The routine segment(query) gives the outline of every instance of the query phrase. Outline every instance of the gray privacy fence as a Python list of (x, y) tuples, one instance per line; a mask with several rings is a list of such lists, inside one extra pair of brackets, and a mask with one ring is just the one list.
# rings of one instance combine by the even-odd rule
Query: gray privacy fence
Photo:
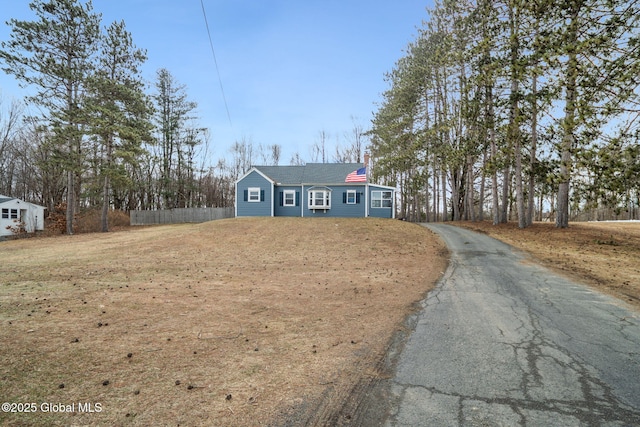
[(228, 208), (178, 208), (163, 210), (136, 210), (130, 211), (130, 225), (174, 224), (177, 223), (199, 223), (214, 220), (234, 217), (234, 207)]

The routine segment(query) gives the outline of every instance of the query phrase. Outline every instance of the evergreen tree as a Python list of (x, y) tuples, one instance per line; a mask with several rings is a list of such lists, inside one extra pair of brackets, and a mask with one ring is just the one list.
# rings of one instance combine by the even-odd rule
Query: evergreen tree
[(570, 182), (576, 152), (583, 149), (600, 136), (603, 124), (624, 112), (624, 106), (632, 98), (637, 97), (636, 91), (639, 83), (637, 77), (640, 71), (640, 49), (637, 31), (640, 9), (636, 2), (625, 0), (566, 0), (556, 4), (558, 17), (567, 24), (557, 27), (556, 53), (562, 76), (562, 87), (564, 91), (564, 117), (562, 121), (563, 138), (560, 147), (560, 164), (556, 227), (567, 228), (569, 220)]
[(183, 171), (185, 164), (185, 150), (189, 146), (184, 144), (190, 135), (187, 124), (193, 118), (193, 113), (197, 106), (196, 103), (188, 100), (185, 86), (178, 83), (167, 69), (161, 69), (157, 71), (156, 93), (153, 97), (155, 108), (155, 123), (158, 134), (156, 145), (159, 150), (160, 168), (160, 190), (164, 208), (180, 207), (184, 202), (184, 194), (180, 191), (184, 183)]
[(89, 131), (96, 136), (101, 153), (100, 174), (102, 181), (102, 203), (101, 226), (103, 232), (108, 231), (107, 215), (111, 202), (111, 186), (114, 181), (127, 183), (130, 179), (122, 162), (134, 164), (141, 150), (142, 140), (150, 141), (150, 104), (144, 92), (144, 84), (140, 75), (139, 67), (146, 59), (145, 53), (133, 45), (131, 34), (126, 30), (124, 22), (114, 22), (106, 29), (95, 73), (88, 81), (88, 95), (85, 101)]
[(100, 15), (93, 13), (91, 0), (83, 4), (78, 0), (34, 0), (29, 5), (38, 18), (34, 21), (20, 21), (12, 18), (8, 23), (11, 28), (11, 39), (1, 44), (0, 59), (4, 64), (3, 71), (16, 76), (22, 85), (34, 87), (37, 92), (28, 100), (43, 107), (54, 132), (57, 151), (56, 161), (62, 164), (66, 172), (66, 199), (67, 203), (66, 220), (66, 232), (73, 235), (73, 223), (83, 166), (83, 155), (82, 151), (84, 114), (81, 109), (81, 101), (84, 94), (86, 81), (92, 66), (91, 59), (98, 46)]

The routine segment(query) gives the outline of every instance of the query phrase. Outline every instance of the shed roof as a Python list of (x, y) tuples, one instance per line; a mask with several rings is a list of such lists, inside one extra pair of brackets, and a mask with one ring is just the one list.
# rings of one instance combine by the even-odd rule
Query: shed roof
[(0, 204), (13, 200), (14, 200), (14, 198), (0, 195)]
[(364, 166), (360, 163), (309, 163), (302, 166), (255, 166), (255, 168), (279, 184), (290, 184), (294, 185), (303, 184), (344, 184), (348, 174)]
[(40, 207), (46, 209), (46, 207), (32, 203), (13, 197), (6, 196), (4, 195), (0, 195), (0, 204), (15, 200), (19, 203), (24, 203), (31, 206)]

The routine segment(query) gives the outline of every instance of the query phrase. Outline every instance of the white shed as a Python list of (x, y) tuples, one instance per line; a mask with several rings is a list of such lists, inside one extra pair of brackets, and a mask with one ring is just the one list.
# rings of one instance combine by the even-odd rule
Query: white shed
[(0, 195), (0, 236), (5, 236), (13, 234), (22, 227), (27, 232), (31, 233), (38, 230), (44, 230), (44, 213), (45, 207), (26, 202), (19, 199)]

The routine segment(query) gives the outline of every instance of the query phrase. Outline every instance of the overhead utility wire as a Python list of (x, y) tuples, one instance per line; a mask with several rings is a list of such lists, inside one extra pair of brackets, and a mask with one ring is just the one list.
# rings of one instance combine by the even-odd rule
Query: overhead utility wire
[(209, 27), (205, 9), (204, 2), (205, 1), (201, 0), (201, 5), (207, 31), (209, 39), (211, 50), (213, 57), (218, 78), (223, 100), (230, 125), (233, 126), (223, 86), (219, 70), (216, 56), (214, 46), (212, 40), (211, 33)]

